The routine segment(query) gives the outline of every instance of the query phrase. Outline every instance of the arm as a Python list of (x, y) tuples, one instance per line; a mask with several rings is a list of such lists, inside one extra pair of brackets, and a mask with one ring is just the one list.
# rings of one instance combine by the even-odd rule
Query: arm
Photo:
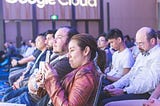
[(32, 54), (31, 56), (20, 59), (22, 60), (17, 60), (13, 59), (11, 63), (13, 67), (19, 65), (25, 64), (36, 59), (35, 58)]
[(19, 64), (22, 65), (20, 64), (25, 64), (26, 63), (34, 60), (40, 55), (41, 51), (37, 49), (33, 52), (33, 54), (18, 61), (16, 60), (13, 61), (12, 65), (15, 66)]
[(115, 88), (122, 88), (129, 85), (129, 79), (131, 76), (132, 75), (132, 71), (129, 72), (125, 75), (122, 77), (117, 81), (112, 84)]
[(24, 58), (16, 62), (19, 64), (24, 64), (29, 62), (35, 60), (35, 58), (32, 54), (31, 56)]
[(135, 75), (134, 80), (133, 78), (130, 82), (130, 86), (126, 87), (125, 89), (127, 92), (128, 93), (140, 94), (143, 93), (150, 92), (154, 90), (158, 84), (160, 80), (159, 78), (160, 74), (160, 67), (159, 69), (160, 63), (160, 56), (156, 55), (158, 56), (154, 56), (157, 58), (153, 58), (146, 62), (146, 65), (142, 67), (142, 69), (137, 70), (140, 71), (139, 73)]
[(160, 96), (160, 84), (158, 84), (158, 85), (150, 97), (151, 98), (153, 98), (158, 99)]
[[(112, 76), (107, 75), (107, 79), (113, 82), (114, 82), (120, 79), (121, 78), (117, 78)], [(129, 72), (130, 68), (124, 68), (123, 75), (121, 76), (123, 76)]]
[[(160, 96), (160, 84), (158, 84), (158, 85), (150, 97), (145, 103), (144, 101), (144, 106), (159, 106), (160, 105), (160, 102), (159, 100), (157, 100)], [(159, 104), (159, 105), (155, 105), (158, 104)]]

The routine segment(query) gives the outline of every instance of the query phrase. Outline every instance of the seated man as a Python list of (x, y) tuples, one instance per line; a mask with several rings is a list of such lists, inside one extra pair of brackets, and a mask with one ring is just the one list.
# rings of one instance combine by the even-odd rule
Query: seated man
[(152, 91), (153, 91), (160, 81), (160, 77), (159, 79), (160, 73), (160, 67), (159, 69), (160, 61), (160, 48), (157, 44), (157, 38), (156, 34), (154, 30), (148, 27), (142, 27), (136, 34), (136, 39), (137, 45), (141, 52), (136, 59), (136, 61), (130, 72), (128, 73), (120, 79), (112, 84), (104, 87), (104, 89), (106, 92), (106, 96), (100, 103), (102, 106), (107, 103), (113, 101), (125, 100), (136, 99), (148, 99), (150, 95), (149, 93)]
[(114, 53), (112, 57), (112, 62), (111, 71), (110, 69), (108, 73), (106, 73), (107, 75), (106, 79), (108, 83), (106, 83), (106, 85), (111, 84), (111, 83), (116, 81), (120, 79), (123, 76), (128, 73), (131, 67), (133, 66), (134, 62), (133, 56), (131, 52), (126, 46), (124, 42), (124, 40), (122, 32), (118, 29), (113, 29), (109, 31), (107, 35), (108, 39), (108, 43), (109, 42), (111, 47), (117, 51), (115, 52)]

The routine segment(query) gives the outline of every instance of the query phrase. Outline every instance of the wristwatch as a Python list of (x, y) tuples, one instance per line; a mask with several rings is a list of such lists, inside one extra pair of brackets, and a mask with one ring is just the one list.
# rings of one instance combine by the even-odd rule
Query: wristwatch
[(123, 93), (126, 94), (127, 94), (127, 90), (125, 89), (123, 89)]

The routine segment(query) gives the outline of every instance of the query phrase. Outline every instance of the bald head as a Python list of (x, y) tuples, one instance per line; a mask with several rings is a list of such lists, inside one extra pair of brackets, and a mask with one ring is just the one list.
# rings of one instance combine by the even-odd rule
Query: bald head
[(146, 38), (147, 40), (151, 40), (149, 39), (155, 38), (156, 39), (157, 38), (156, 33), (157, 32), (153, 31), (155, 30), (149, 27), (143, 27), (137, 31), (136, 35), (136, 39), (139, 38)]
[(141, 52), (146, 51), (147, 51), (153, 47), (157, 44), (157, 39), (156, 41), (157, 36), (156, 38), (156, 33), (152, 28), (146, 27), (142, 27), (142, 28), (138, 30), (136, 34), (136, 38), (137, 46), (139, 47), (140, 51), (143, 51)]

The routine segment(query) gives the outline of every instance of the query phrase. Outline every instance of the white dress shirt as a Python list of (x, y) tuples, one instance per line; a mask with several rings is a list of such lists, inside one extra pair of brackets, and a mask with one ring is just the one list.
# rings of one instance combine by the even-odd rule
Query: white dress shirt
[(140, 53), (139, 54), (136, 59), (136, 61), (130, 72), (124, 76), (119, 80), (112, 84), (114, 85), (114, 86), (118, 88), (122, 88), (126, 90), (128, 94), (132, 93), (136, 94), (140, 94), (144, 93), (149, 92), (151, 93), (156, 87), (160, 81), (160, 48), (157, 44), (156, 46), (149, 50), (149, 55), (145, 56)]

